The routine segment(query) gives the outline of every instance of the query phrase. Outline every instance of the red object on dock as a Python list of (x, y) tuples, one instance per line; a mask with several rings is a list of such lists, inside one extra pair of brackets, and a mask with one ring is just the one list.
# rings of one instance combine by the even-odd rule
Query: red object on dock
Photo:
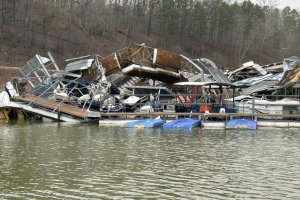
[(200, 113), (205, 113), (205, 111), (207, 111), (211, 112), (212, 106), (211, 104), (201, 104), (200, 107), (200, 111), (199, 109)]

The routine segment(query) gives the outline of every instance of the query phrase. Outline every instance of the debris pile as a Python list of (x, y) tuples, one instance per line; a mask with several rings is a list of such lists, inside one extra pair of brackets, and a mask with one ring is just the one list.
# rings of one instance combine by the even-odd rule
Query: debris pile
[[(255, 95), (269, 95), (280, 94), (284, 90), (289, 93), (288, 87), (295, 88), (300, 78), (300, 58), (295, 56), (286, 59), (281, 63), (277, 63), (261, 66), (251, 61), (243, 64), (237, 68), (224, 72), (219, 69), (211, 60), (205, 58), (195, 59), (161, 49), (149, 47), (144, 44), (133, 44), (104, 57), (97, 55), (89, 55), (66, 60), (66, 65), (62, 71), (49, 51), (48, 57), (36, 55), (20, 68), (21, 77), (13, 79), (5, 85), (5, 91), (0, 94), (0, 108), (12, 107), (26, 109), (21, 105), (23, 101), (40, 108), (45, 99), (59, 104), (51, 106), (44, 105), (42, 113), (50, 110), (60, 116), (60, 108), (62, 104), (69, 104), (64, 107), (65, 116), (74, 115), (84, 118), (88, 116), (100, 117), (103, 112), (150, 112), (161, 111), (202, 112), (217, 110), (216, 112), (235, 112), (235, 109), (225, 109), (223, 105), (223, 97), (230, 98), (237, 92), (240, 98), (233, 98), (227, 101), (232, 105), (241, 101), (253, 101)], [(20, 104), (9, 104), (9, 99)], [(216, 104), (214, 108), (206, 105), (212, 103)], [(86, 111), (84, 115), (78, 109)], [(74, 112), (67, 112), (73, 108)], [(25, 108), (33, 112), (31, 108)], [(292, 88), (292, 93), (296, 92)], [(38, 106), (37, 102), (42, 102)]]

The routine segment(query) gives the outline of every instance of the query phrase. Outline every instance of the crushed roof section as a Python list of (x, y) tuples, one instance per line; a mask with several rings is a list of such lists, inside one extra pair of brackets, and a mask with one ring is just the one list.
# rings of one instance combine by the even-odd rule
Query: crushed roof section
[(203, 70), (205, 74), (210, 74), (213, 78), (215, 82), (222, 83), (226, 83), (230, 84), (231, 82), (225, 74), (210, 60), (205, 58), (201, 58), (193, 61)]
[(246, 79), (240, 81), (234, 82), (234, 84), (239, 85), (249, 85), (251, 86), (256, 84), (262, 81), (274, 81), (278, 82), (281, 78), (283, 73), (278, 73), (280, 74), (267, 74), (262, 76), (254, 77)]
[(296, 65), (292, 70), (286, 70), (281, 79), (278, 83), (278, 85), (283, 86), (293, 85), (300, 81), (300, 64)]
[(272, 88), (276, 85), (278, 81), (276, 80), (265, 80), (258, 82), (251, 86), (242, 90), (241, 93), (243, 95), (251, 95), (251, 94), (263, 91), (268, 90)]

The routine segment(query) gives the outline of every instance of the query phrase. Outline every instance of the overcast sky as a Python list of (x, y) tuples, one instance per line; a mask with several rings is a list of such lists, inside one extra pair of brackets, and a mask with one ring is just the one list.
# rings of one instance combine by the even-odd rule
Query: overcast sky
[(283, 8), (287, 6), (290, 6), (292, 8), (299, 9), (300, 7), (300, 1), (298, 0), (278, 0), (278, 6), (279, 8)]
[[(287, 6), (290, 6), (291, 8), (300, 9), (300, 0), (277, 0), (278, 4), (277, 7), (282, 9), (283, 8)], [(261, 2), (261, 0), (250, 0), (256, 3)], [(244, 0), (240, 0), (241, 3)], [(268, 0), (265, 1), (268, 2)]]

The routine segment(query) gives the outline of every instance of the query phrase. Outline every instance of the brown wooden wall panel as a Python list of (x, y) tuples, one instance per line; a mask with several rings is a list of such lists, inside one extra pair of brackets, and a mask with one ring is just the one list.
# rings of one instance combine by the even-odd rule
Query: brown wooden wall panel
[(100, 61), (102, 65), (106, 70), (106, 74), (108, 74), (113, 71), (119, 68), (118, 62), (115, 58), (115, 53), (111, 54), (107, 56), (100, 60)]
[(176, 70), (180, 69), (184, 62), (183, 58), (178, 54), (173, 53), (165, 50), (159, 49), (157, 49), (157, 54), (156, 61), (155, 63), (157, 64), (166, 66)]

